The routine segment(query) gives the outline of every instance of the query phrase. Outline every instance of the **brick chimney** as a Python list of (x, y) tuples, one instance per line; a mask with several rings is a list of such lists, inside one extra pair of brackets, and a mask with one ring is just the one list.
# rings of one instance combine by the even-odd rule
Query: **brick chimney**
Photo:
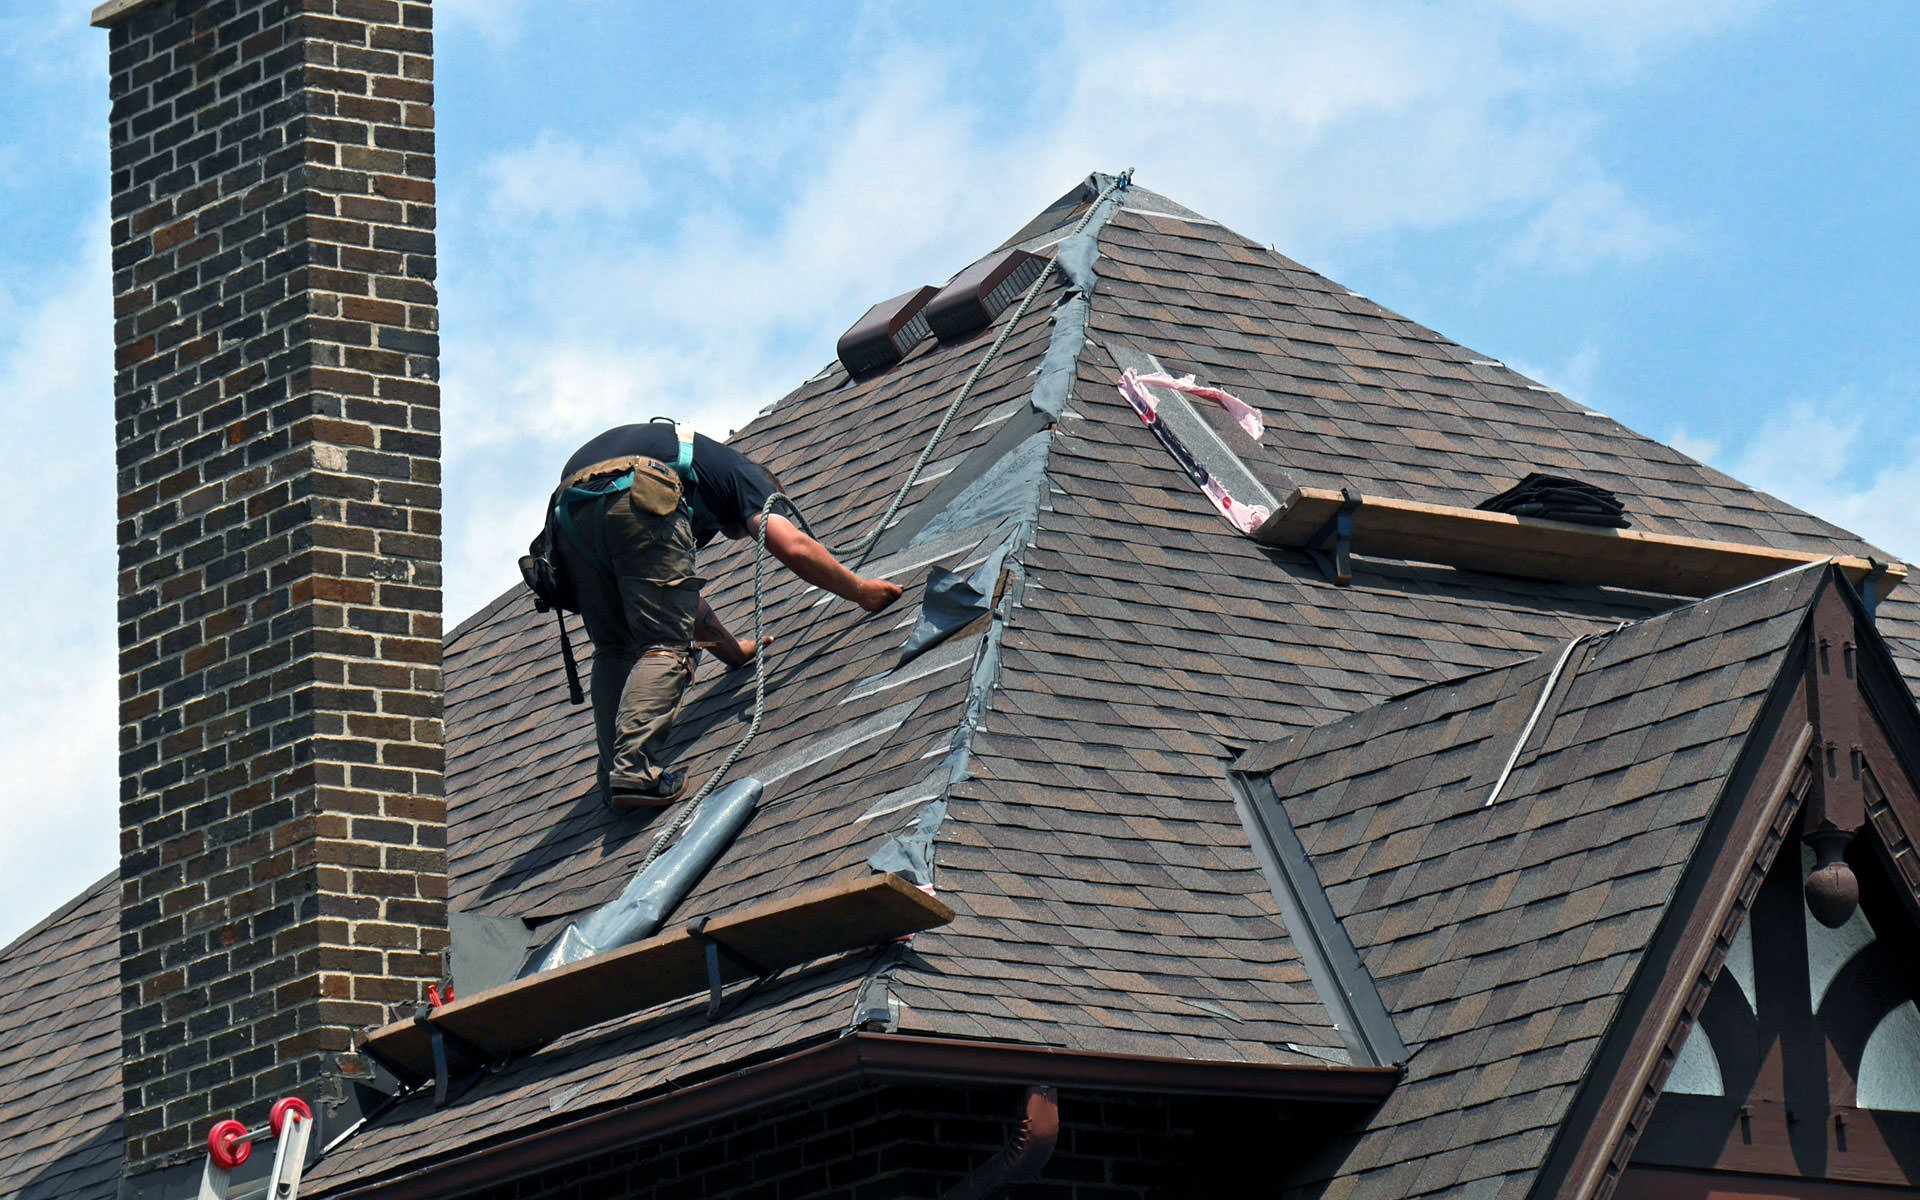
[(209, 1122), (229, 1116), (259, 1124), (274, 1098), (299, 1093), (326, 1117), (327, 1074), (353, 1071), (350, 1031), (381, 1019), (386, 1002), (415, 1000), (439, 971), (446, 941), (440, 602), (440, 502), (430, 5), (390, 0), (110, 0), (93, 14), (109, 30), (119, 552), (123, 1090), (127, 1176), (142, 1176), (202, 1155)]

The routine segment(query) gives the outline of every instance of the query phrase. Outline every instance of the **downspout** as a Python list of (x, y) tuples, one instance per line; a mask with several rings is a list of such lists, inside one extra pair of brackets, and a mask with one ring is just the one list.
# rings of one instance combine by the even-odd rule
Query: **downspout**
[(1009, 1184), (1034, 1179), (1049, 1160), (1057, 1142), (1059, 1131), (1059, 1116), (1056, 1088), (1035, 1085), (1027, 1087), (1023, 1120), (1006, 1146), (941, 1196), (940, 1200), (987, 1200)]

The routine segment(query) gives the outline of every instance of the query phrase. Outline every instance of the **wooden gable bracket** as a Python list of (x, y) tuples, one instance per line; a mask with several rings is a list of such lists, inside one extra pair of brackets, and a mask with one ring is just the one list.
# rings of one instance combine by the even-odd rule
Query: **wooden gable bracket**
[(1705, 1172), (1627, 1171), (1680, 1052), (1714, 989), (1736, 935), (1752, 913), (1783, 846), (1801, 839), (1814, 849), (1817, 869), (1806, 885), (1807, 907), (1826, 925), (1843, 924), (1859, 900), (1859, 884), (1846, 855), (1874, 857), (1916, 930), (1920, 925), (1920, 713), (1866, 613), (1831, 573), (1813, 603), (1801, 637), (1746, 745), (1671, 906), (1531, 1194), (1539, 1200), (1605, 1200), (1615, 1194), (1640, 1200), (1689, 1200), (1716, 1194), (1746, 1196), (1715, 1170), (1758, 1171), (1766, 1180), (1754, 1196), (1839, 1200), (1915, 1181), (1883, 1143), (1873, 1120), (1848, 1121), (1849, 1107), (1821, 1108), (1837, 1176), (1801, 1180), (1788, 1144), (1809, 1135), (1785, 1090), (1776, 1044), (1740, 1109), (1750, 1143), (1760, 1148)]

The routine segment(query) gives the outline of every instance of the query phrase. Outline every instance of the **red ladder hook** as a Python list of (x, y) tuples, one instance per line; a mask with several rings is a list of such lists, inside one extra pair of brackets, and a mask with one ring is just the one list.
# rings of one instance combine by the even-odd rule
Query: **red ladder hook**
[(254, 1142), (272, 1136), (277, 1142), (268, 1195), (273, 1200), (293, 1200), (297, 1196), (299, 1180), (314, 1119), (310, 1105), (296, 1096), (287, 1096), (273, 1103), (266, 1125), (250, 1127), (233, 1118), (214, 1123), (208, 1134), (208, 1156), (198, 1200), (225, 1200), (232, 1172), (248, 1161)]

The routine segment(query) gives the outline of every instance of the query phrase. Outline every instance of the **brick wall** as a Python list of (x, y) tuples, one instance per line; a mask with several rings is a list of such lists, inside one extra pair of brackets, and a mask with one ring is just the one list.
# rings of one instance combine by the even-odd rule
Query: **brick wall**
[(387, 0), (159, 0), (125, 9), (109, 23), (120, 567), (123, 1085), (130, 1175), (193, 1151), (213, 1118), (260, 1121), (267, 1101), (296, 1090), (312, 1100), (323, 1073), (351, 1065), (348, 1030), (380, 1019), (384, 1002), (413, 999), (438, 971), (445, 941), (440, 654), (439, 465), (430, 7)]
[[(716, 1200), (899, 1200), (937, 1197), (1001, 1149), (1017, 1129), (1023, 1093), (1021, 1088), (882, 1087), (783, 1105), (637, 1144), (599, 1157), (477, 1194), (471, 1200), (667, 1200), (693, 1196)], [(1259, 1168), (1265, 1157), (1302, 1150), (1273, 1104), (1180, 1097), (1134, 1097), (1062, 1090), (1059, 1096), (1061, 1130), (1056, 1148), (1037, 1179), (1010, 1186), (1004, 1194), (1014, 1200), (1156, 1200), (1168, 1197), (1221, 1198), (1272, 1194), (1272, 1174)]]

